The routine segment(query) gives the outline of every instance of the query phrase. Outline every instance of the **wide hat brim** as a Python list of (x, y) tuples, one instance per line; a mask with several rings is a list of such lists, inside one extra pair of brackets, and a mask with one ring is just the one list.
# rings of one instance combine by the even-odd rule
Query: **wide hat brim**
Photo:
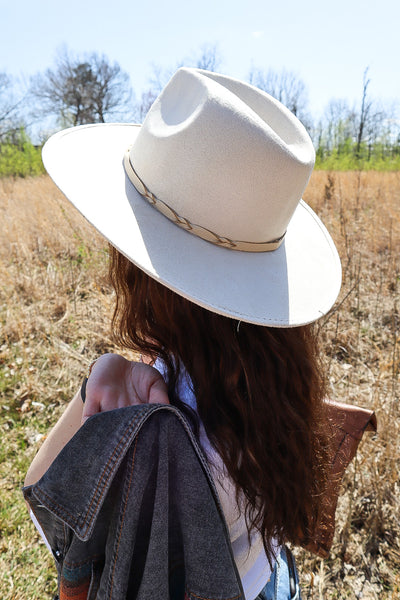
[(308, 205), (301, 201), (290, 222), (284, 241), (277, 250), (270, 252), (241, 252), (220, 247), (203, 240), (180, 228), (152, 207), (138, 192), (125, 174), (123, 163), (124, 154), (134, 141), (140, 126), (128, 124), (103, 124), (76, 127), (59, 132), (50, 138), (43, 148), (43, 162), (51, 178), (71, 202), (98, 231), (129, 259), (153, 278), (189, 300), (209, 310), (238, 320), (277, 327), (289, 327), (313, 322), (328, 312), (336, 300), (341, 284), (341, 266), (336, 248), (324, 225)]

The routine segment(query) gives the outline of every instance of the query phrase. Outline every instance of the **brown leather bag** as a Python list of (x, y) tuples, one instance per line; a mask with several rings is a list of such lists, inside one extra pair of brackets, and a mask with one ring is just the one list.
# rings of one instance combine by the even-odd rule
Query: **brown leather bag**
[(335, 528), (335, 515), (340, 488), (344, 472), (356, 453), (358, 445), (362, 438), (364, 431), (377, 432), (377, 420), (374, 411), (347, 404), (338, 403), (331, 401), (326, 401), (327, 416), (332, 429), (332, 434), (329, 452), (331, 459), (331, 470), (327, 490), (322, 502), (323, 510), (310, 541), (301, 545), (306, 549), (325, 559), (328, 555), (332, 545)]

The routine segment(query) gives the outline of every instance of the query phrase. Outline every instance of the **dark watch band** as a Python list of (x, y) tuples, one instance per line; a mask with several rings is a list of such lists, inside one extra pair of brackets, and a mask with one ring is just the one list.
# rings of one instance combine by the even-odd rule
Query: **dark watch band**
[(89, 378), (85, 376), (83, 380), (80, 392), (81, 396), (82, 402), (85, 403), (86, 397), (86, 388), (88, 379)]

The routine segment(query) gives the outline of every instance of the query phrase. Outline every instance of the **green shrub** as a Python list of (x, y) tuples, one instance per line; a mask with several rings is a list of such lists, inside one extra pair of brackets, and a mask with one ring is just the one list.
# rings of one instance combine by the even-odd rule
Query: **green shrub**
[(0, 177), (22, 177), (38, 175), (44, 173), (44, 168), (41, 157), (41, 148), (33, 145), (26, 134), (22, 129), (16, 140), (7, 140), (0, 144)]

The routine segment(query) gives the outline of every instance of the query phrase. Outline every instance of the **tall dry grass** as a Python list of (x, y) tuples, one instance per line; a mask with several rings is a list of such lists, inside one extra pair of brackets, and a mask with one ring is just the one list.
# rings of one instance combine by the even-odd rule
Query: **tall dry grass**
[[(108, 325), (114, 299), (106, 278), (107, 251), (104, 242), (68, 204), (46, 176), (34, 180), (0, 180), (0, 214), (2, 226), (0, 242), (0, 425), (2, 432), (0, 479), (2, 490), (0, 501), (0, 596), (5, 599), (25, 600), (50, 598), (55, 585), (51, 561), (26, 515), (19, 490), (26, 469), (49, 425), (54, 422), (76, 390), (87, 364), (97, 355), (113, 348)], [(367, 436), (346, 475), (337, 514), (337, 529), (331, 557), (323, 561), (298, 551), (303, 584), (303, 598), (381, 598), (385, 600), (400, 598), (400, 535), (399, 486), (400, 445), (399, 426), (399, 327), (400, 173), (337, 173), (315, 172), (304, 198), (320, 215), (335, 239), (343, 263), (343, 287), (336, 307), (319, 325), (324, 347), (331, 398), (375, 408), (380, 430), (375, 440)]]
[(112, 348), (108, 326), (111, 295), (105, 276), (106, 252), (104, 243), (79, 215), (70, 210), (65, 200), (48, 178), (44, 176), (35, 179), (17, 180), (0, 180), (0, 217), (1, 223), (0, 248), (0, 426), (2, 437), (0, 448), (0, 599), (27, 600), (52, 598), (56, 588), (55, 573), (51, 558), (29, 522), (20, 491), (26, 470), (48, 429), (60, 415), (67, 402), (75, 393), (85, 369), (92, 358)]
[(399, 470), (400, 459), (399, 386), (399, 346), (400, 210), (400, 173), (333, 173), (315, 172), (304, 199), (317, 211), (333, 235), (341, 257), (343, 270), (343, 286), (336, 308), (319, 324), (324, 343), (331, 396), (336, 399), (374, 408), (378, 417), (378, 435), (375, 440), (365, 439), (345, 478), (337, 515), (338, 525), (330, 560), (320, 561), (303, 555), (301, 561), (306, 598), (400, 598), (400, 551)]

